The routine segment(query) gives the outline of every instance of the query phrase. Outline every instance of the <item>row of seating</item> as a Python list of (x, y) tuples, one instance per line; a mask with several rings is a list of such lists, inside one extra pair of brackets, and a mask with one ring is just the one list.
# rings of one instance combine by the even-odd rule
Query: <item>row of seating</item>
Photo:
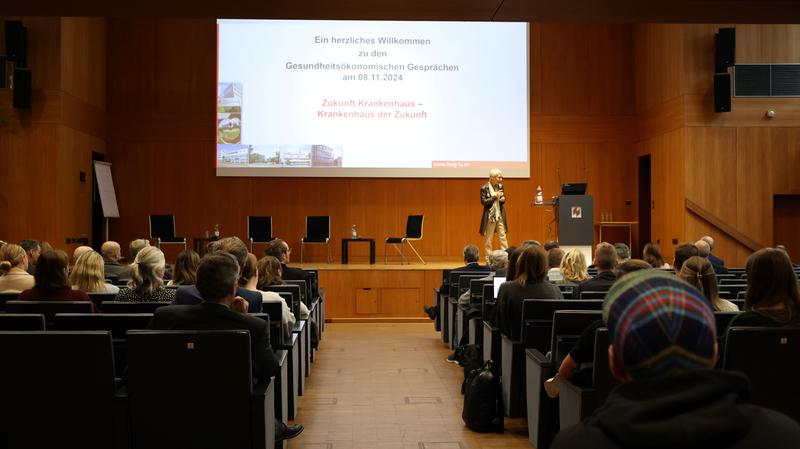
[[(274, 448), (274, 418), (286, 422), (297, 415), (298, 396), (303, 394), (315, 355), (311, 342), (311, 329), (307, 320), (298, 320), (290, 338), (285, 338), (280, 324), (282, 311), (280, 303), (264, 303), (263, 313), (255, 314), (269, 323), (271, 341), (281, 367), (281, 374), (269, 382), (252, 384), (249, 333), (240, 331), (206, 332), (142, 331), (153, 317), (151, 313), (124, 314), (104, 313), (54, 313), (51, 319), (42, 314), (0, 313), (0, 357), (14, 370), (0, 370), (0, 396), (4, 404), (2, 422), (10, 426), (4, 437), (11, 447), (40, 447), (75, 444), (84, 447), (215, 447)], [(320, 298), (309, 299), (311, 315), (319, 325), (319, 339), (324, 331), (324, 298), (321, 290)], [(41, 432), (41, 421), (42, 417), (48, 424), (48, 432)], [(123, 376), (127, 386), (120, 386)]]

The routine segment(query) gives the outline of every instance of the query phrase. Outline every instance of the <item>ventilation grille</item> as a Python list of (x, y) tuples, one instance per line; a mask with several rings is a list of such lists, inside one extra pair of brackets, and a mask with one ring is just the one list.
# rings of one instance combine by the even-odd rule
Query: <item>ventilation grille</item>
[(736, 64), (734, 71), (734, 97), (800, 97), (800, 64)]

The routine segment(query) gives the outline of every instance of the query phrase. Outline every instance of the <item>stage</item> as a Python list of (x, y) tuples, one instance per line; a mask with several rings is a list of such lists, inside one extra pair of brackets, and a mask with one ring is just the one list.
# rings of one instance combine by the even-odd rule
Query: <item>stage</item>
[(464, 262), (459, 260), (429, 262), (424, 265), (418, 261), (403, 265), (396, 261), (385, 265), (381, 261), (373, 265), (366, 263), (336, 264), (319, 263), (289, 264), (292, 266), (319, 270), (319, 285), (325, 292), (325, 307), (326, 321), (337, 322), (430, 322), (423, 309), (423, 305), (432, 305), (435, 301), (435, 289), (441, 285), (442, 270), (462, 266)]

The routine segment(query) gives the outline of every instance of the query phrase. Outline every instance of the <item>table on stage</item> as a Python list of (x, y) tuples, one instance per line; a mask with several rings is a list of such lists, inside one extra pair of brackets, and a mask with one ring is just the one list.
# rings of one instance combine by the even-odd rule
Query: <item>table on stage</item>
[(628, 228), (628, 247), (631, 248), (632, 246), (632, 228), (634, 225), (638, 225), (638, 221), (611, 221), (609, 222), (601, 222), (597, 223), (598, 229), (598, 241), (601, 242), (603, 241), (602, 234), (603, 236), (603, 228), (617, 227)]
[(369, 242), (369, 247), (370, 257), (369, 255), (370, 264), (375, 265), (375, 239), (370, 238), (357, 237), (359, 238), (342, 238), (341, 264), (348, 264), (349, 262), (348, 251), (350, 242)]

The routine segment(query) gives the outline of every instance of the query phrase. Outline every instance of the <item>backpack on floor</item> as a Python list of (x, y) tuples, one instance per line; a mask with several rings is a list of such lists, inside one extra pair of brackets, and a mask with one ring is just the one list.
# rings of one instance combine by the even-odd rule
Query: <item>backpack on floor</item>
[(484, 362), (483, 366), (469, 373), (466, 383), (462, 418), (467, 427), (476, 432), (492, 432), (503, 433), (504, 419), (501, 397), (499, 377), (492, 372), (492, 360)]
[(465, 389), (467, 378), (472, 371), (480, 368), (483, 364), (483, 356), (482, 345), (472, 344), (459, 346), (455, 352), (455, 357), (459, 364), (464, 370), (464, 380), (461, 387), (461, 394), (465, 394)]

